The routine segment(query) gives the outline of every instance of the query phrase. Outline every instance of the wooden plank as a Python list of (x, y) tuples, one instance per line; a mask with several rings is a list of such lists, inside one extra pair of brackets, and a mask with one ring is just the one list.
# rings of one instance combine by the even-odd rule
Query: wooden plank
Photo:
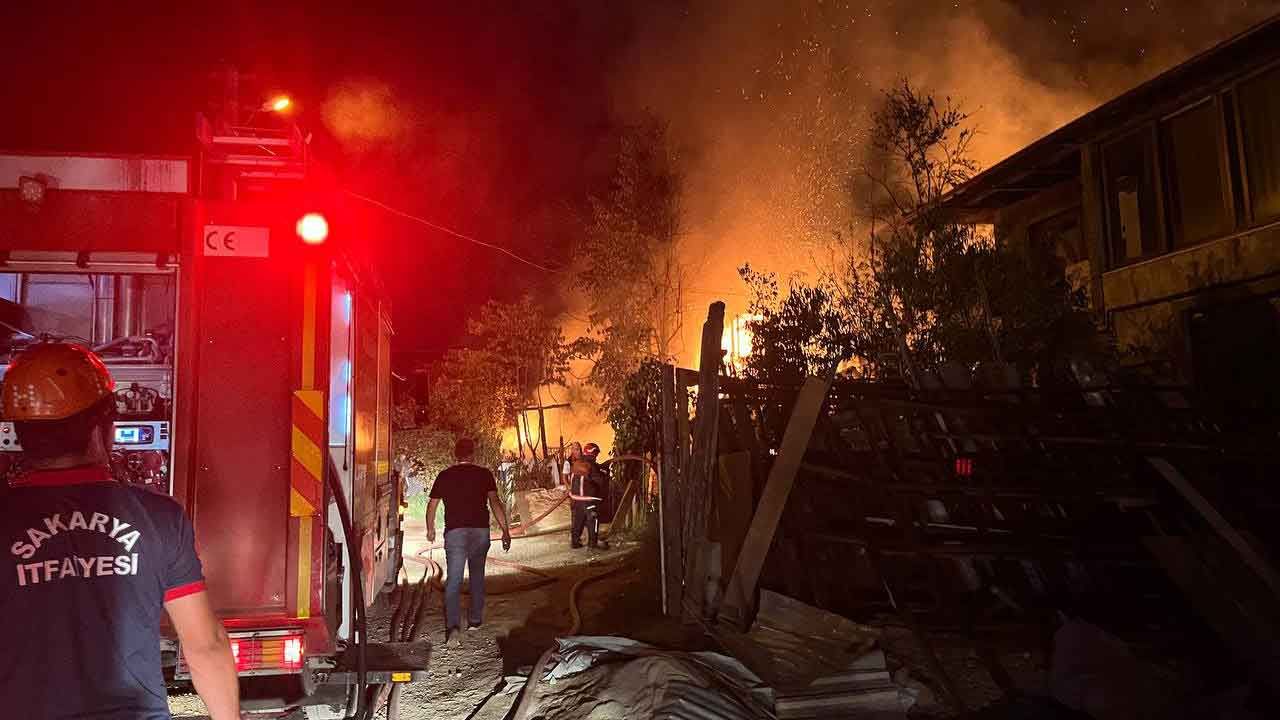
[(701, 339), (697, 407), (693, 431), (690, 466), (682, 481), (684, 512), (685, 584), (692, 591), (685, 594), (686, 619), (691, 621), (702, 618), (702, 606), (707, 570), (702, 553), (691, 552), (692, 548), (703, 547), (708, 540), (708, 523), (712, 501), (715, 475), (714, 469), (719, 428), (719, 378), (721, 365), (725, 304), (718, 301), (710, 304)]
[[(558, 403), (549, 405), (524, 407), (519, 409), (520, 412), (539, 410), (563, 409), (571, 407), (571, 403), (566, 402), (564, 403)], [(561, 445), (563, 445), (563, 438), (561, 438)]]
[[(635, 508), (635, 490), (637, 483), (635, 478), (628, 481), (616, 504), (613, 518), (609, 524), (609, 534), (613, 535), (615, 531), (628, 530), (634, 529), (637, 515)], [(643, 483), (648, 470), (647, 466), (642, 466), (640, 482)]]
[(752, 519), (753, 498), (751, 453), (747, 452), (738, 452), (719, 456), (719, 479), (716, 501), (717, 530), (716, 538), (722, 545), (722, 578), (730, 577), (736, 565), (737, 559)]
[(744, 629), (754, 607), (756, 586), (766, 557), (832, 381), (832, 374), (824, 378), (808, 378), (801, 389), (785, 431), (777, 457), (772, 467), (762, 496), (749, 528), (726, 592), (719, 614), (720, 620)]
[[(542, 447), (544, 458), (550, 458), (548, 444), (546, 434), (546, 425), (544, 407), (540, 404), (537, 408), (539, 423), (539, 428), (540, 440)], [(559, 479), (559, 471), (554, 473)], [(553, 469), (557, 465), (553, 463)]]
[(740, 393), (736, 393), (733, 398), (734, 418), (734, 424), (742, 447), (751, 454), (751, 459), (759, 459), (763, 454), (762, 447), (751, 419), (751, 415), (745, 397)]
[(676, 456), (677, 464), (677, 472), (682, 479), (688, 468), (690, 456), (690, 412), (689, 403), (690, 399), (687, 387), (677, 381), (675, 387)]
[(661, 375), (660, 401), (662, 408), (662, 450), (659, 492), (660, 553), (663, 591), (663, 613), (669, 616), (679, 612), (682, 605), (682, 561), (680, 535), (681, 531), (681, 511), (678, 484), (682, 442), (678, 442), (677, 431), (677, 412), (675, 392), (675, 367), (664, 364)]
[(1198, 543), (1193, 539), (1160, 536), (1143, 538), (1142, 543), (1188, 599), (1190, 604), (1234, 651), (1253, 665), (1252, 674), (1266, 683), (1273, 691), (1280, 690), (1280, 618), (1276, 617), (1275, 607), (1242, 564), (1231, 560), (1229, 554), (1202, 553), (1208, 546), (1203, 537)]
[(1259, 554), (1249, 544), (1245, 539), (1181, 473), (1162, 457), (1146, 457), (1148, 462), (1208, 523), (1239, 555), (1242, 561), (1263, 581), (1276, 597), (1280, 600), (1280, 574)]
[(1087, 299), (1095, 320), (1101, 324), (1106, 319), (1102, 291), (1102, 271), (1107, 267), (1106, 246), (1103, 219), (1107, 214), (1099, 209), (1106, 207), (1107, 200), (1102, 196), (1103, 184), (1099, 151), (1089, 144), (1083, 144), (1080, 149), (1080, 173), (1081, 203), (1086, 210), (1082, 213), (1080, 230), (1087, 252), (1090, 268)]

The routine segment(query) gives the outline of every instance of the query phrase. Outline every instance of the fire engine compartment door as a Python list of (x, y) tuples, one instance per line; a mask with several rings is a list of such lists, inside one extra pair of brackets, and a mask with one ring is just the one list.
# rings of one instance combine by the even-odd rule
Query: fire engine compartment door
[(211, 598), (222, 615), (247, 616), (282, 613), (286, 607), (287, 530), (291, 417), (291, 294), (287, 262), (271, 257), (200, 257), (194, 302), (198, 319), (194, 406), (193, 521)]

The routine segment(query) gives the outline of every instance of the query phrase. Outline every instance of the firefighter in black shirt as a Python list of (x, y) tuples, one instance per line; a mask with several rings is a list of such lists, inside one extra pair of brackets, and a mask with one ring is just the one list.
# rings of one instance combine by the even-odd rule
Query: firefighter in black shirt
[(5, 717), (164, 720), (170, 717), (161, 665), (161, 611), (169, 613), (196, 687), (214, 720), (240, 718), (236, 669), (228, 637), (209, 604), (191, 525), (181, 507), (170, 498), (115, 482), (109, 472), (116, 409), (112, 378), (99, 358), (79, 345), (43, 341), (25, 350), (7, 367), (0, 392), (0, 413), (13, 423), (28, 471), (11, 482), (0, 518), (0, 537), (7, 552), (0, 553), (0, 632), (7, 646), (0, 658), (0, 703)]

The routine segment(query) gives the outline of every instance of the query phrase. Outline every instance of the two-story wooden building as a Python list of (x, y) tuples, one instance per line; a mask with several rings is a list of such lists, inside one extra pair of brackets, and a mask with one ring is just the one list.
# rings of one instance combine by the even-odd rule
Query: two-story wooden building
[(1147, 367), (1158, 380), (1190, 383), (1207, 391), (1280, 407), (1280, 174), (1280, 17), (1276, 17), (1203, 53), (1093, 110), (1023, 149), (956, 189), (943, 203), (958, 221), (994, 224), (1000, 242), (1052, 243), (1066, 265), (1069, 276), (1086, 287), (1098, 319), (1116, 336), (1124, 364)]

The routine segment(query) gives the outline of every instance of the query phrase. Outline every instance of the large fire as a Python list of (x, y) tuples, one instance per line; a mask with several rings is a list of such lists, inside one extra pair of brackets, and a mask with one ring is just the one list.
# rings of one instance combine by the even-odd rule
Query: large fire
[(750, 323), (763, 319), (759, 315), (748, 313), (740, 313), (725, 327), (722, 339), (722, 349), (726, 351), (726, 363), (736, 371), (741, 371), (752, 352), (753, 342), (753, 334), (750, 327)]

